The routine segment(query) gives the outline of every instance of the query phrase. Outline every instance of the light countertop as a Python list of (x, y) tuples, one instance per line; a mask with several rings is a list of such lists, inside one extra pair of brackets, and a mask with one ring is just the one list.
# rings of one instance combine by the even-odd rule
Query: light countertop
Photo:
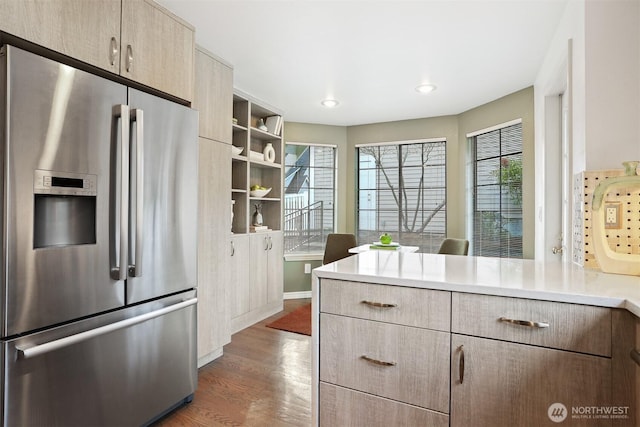
[(556, 263), (545, 263), (532, 260), (394, 252), (388, 251), (368, 251), (312, 270), (316, 277), (433, 289), (573, 303), (610, 307), (625, 308), (640, 318), (640, 277), (604, 273), (570, 264)]

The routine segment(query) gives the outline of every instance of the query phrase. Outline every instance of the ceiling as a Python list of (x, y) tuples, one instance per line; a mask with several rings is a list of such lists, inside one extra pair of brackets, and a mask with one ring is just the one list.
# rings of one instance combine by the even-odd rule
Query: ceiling
[[(532, 85), (568, 0), (419, 0), (407, 1), (253, 0), (156, 0), (161, 4), (195, 26), (197, 43), (234, 66), (234, 87), (281, 110), (287, 121), (345, 126), (457, 114)], [(425, 83), (436, 85), (438, 89), (428, 94), (419, 93), (414, 88)], [(328, 110), (319, 103), (328, 97), (340, 101), (337, 107)]]

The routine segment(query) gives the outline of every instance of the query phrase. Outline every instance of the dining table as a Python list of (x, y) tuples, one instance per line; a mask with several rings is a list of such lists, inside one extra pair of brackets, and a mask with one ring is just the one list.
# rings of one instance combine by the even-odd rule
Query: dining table
[(354, 254), (361, 253), (369, 251), (391, 251), (407, 253), (414, 253), (419, 250), (419, 246), (407, 246), (399, 245), (395, 247), (387, 249), (388, 248), (371, 248), (372, 244), (364, 244), (349, 249), (348, 252)]

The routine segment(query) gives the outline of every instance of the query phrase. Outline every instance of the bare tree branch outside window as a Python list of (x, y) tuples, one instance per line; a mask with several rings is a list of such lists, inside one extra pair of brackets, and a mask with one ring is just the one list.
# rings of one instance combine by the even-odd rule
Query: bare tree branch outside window
[[(431, 232), (444, 238), (446, 223), (441, 217), (446, 211), (445, 142), (425, 142), (397, 145), (362, 146), (358, 148), (359, 168), (359, 193), (367, 192), (376, 194), (375, 207), (363, 206), (362, 199), (358, 209), (372, 211), (369, 216), (375, 216), (376, 225), (359, 223), (360, 230), (375, 228), (372, 232), (380, 231), (402, 233), (402, 239), (424, 240), (424, 232)], [(441, 239), (425, 246), (420, 241), (421, 250), (432, 251), (434, 246), (438, 246)], [(397, 220), (390, 225), (382, 219), (390, 216), (392, 211), (397, 212)], [(440, 221), (435, 228), (433, 223), (440, 213)], [(363, 183), (375, 174), (374, 181)]]

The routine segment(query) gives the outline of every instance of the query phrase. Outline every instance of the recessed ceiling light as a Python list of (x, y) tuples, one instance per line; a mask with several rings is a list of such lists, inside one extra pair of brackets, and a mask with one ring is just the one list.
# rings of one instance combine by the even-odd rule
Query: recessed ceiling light
[(339, 105), (339, 103), (337, 100), (331, 99), (326, 99), (322, 101), (321, 100), (321, 105), (322, 105), (327, 108), (333, 108)]
[(420, 92), (421, 93), (428, 93), (433, 91), (436, 90), (436, 86), (432, 84), (424, 84), (416, 87), (416, 91)]

